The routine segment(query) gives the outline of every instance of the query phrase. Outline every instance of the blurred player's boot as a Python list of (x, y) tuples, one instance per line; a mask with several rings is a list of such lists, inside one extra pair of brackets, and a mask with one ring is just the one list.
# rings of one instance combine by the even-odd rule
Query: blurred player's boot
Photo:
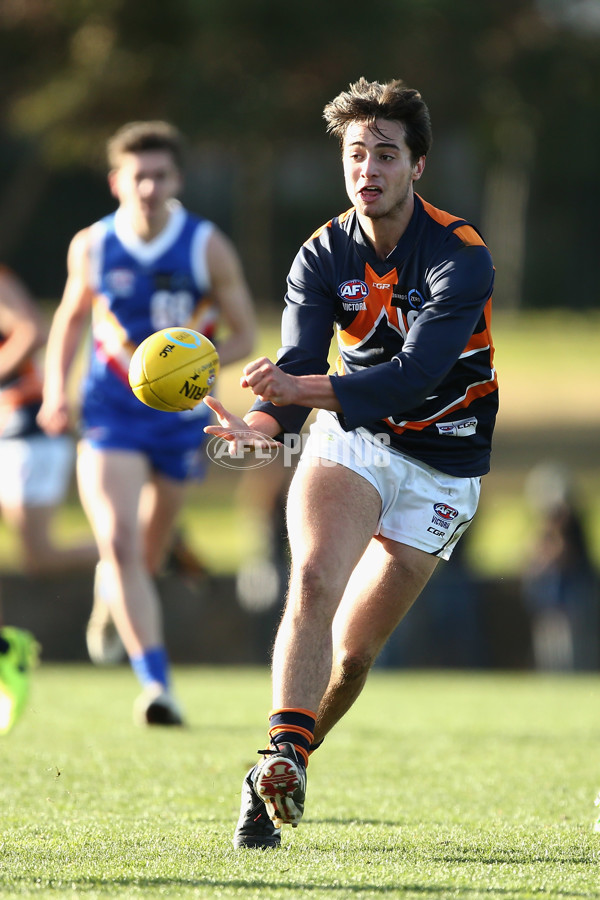
[(7, 734), (23, 712), (29, 692), (30, 674), (38, 659), (39, 646), (30, 632), (17, 628), (8, 626), (0, 629), (0, 734)]
[[(593, 829), (596, 832), (600, 833), (600, 814), (594, 824)], [(600, 810), (600, 793), (599, 793), (595, 801), (595, 806), (599, 808)]]
[(271, 751), (264, 761), (257, 765), (254, 777), (254, 788), (259, 798), (264, 802), (269, 816), (277, 828), (286, 823), (296, 827), (301, 820), (304, 810), (306, 783), (306, 770), (299, 758), (292, 743), (282, 742), (275, 750)]
[(210, 574), (204, 562), (190, 546), (181, 531), (176, 531), (173, 536), (172, 542), (163, 567), (165, 572), (179, 575), (192, 579), (201, 579)]
[(183, 715), (178, 705), (172, 695), (159, 686), (148, 686), (136, 700), (134, 704), (133, 715), (134, 723), (143, 726), (157, 725), (162, 726), (180, 726), (184, 725)]
[(96, 567), (94, 580), (93, 601), (93, 606), (86, 630), (86, 642), (89, 655), (93, 663), (97, 665), (114, 665), (123, 661), (126, 655), (125, 649), (113, 621), (109, 606), (110, 588), (108, 584), (107, 571), (103, 563), (99, 562)]
[(254, 789), (253, 778), (258, 766), (254, 766), (247, 774), (243, 782), (240, 815), (234, 834), (233, 841), (234, 847), (238, 849), (243, 847), (254, 848), (273, 848), (280, 846), (280, 828), (276, 827), (269, 817), (264, 802), (259, 798)]
[(280, 574), (275, 563), (269, 559), (251, 559), (240, 567), (236, 579), (236, 591), (238, 602), (243, 609), (253, 613), (261, 613), (272, 608), (278, 603), (281, 592), (281, 581)]

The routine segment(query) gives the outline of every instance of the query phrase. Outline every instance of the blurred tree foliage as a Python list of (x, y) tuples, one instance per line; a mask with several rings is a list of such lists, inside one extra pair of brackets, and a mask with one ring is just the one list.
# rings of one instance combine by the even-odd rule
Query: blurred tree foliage
[[(51, 227), (64, 245), (50, 250), (63, 256), (70, 233), (109, 208), (100, 187), (105, 138), (126, 120), (165, 117), (179, 125), (189, 138), (198, 200), (202, 211), (228, 226), (240, 245), (257, 293), (267, 295), (272, 290), (268, 272), (281, 276), (301, 238), (345, 206), (336, 148), (325, 138), (321, 114), (323, 104), (360, 75), (381, 80), (399, 76), (420, 89), (432, 110), (435, 140), (426, 197), (436, 204), (475, 218), (484, 227), (499, 269), (499, 296), (504, 306), (590, 305), (595, 302), (596, 211), (600, 190), (597, 159), (600, 132), (600, 4), (595, 0), (371, 0), (368, 4), (315, 0), (287, 4), (270, 0), (2, 0), (0, 7), (0, 256), (27, 267), (32, 245), (41, 255)], [(39, 291), (57, 292), (56, 269), (49, 268), (49, 282), (34, 284)]]

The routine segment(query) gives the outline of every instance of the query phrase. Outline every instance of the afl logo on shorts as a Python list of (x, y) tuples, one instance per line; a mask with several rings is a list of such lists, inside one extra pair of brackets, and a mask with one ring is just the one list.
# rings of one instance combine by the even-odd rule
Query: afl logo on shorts
[(447, 505), (443, 503), (435, 503), (433, 507), (435, 514), (443, 519), (450, 521), (454, 519), (459, 515), (458, 511), (454, 508)]
[(359, 279), (352, 279), (341, 284), (338, 288), (338, 294), (342, 300), (358, 302), (368, 296), (369, 290), (365, 282)]

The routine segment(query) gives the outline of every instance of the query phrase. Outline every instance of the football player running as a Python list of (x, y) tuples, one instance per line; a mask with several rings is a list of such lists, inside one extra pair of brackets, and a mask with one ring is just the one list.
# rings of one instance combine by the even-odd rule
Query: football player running
[[(282, 824), (297, 825), (303, 815), (308, 757), (357, 699), (380, 649), (423, 589), (440, 559), (447, 559), (476, 512), (482, 475), (488, 472), (492, 434), (497, 408), (497, 386), (490, 329), (493, 264), (484, 240), (469, 222), (433, 207), (415, 193), (431, 143), (430, 113), (418, 92), (397, 79), (385, 84), (360, 79), (324, 107), (328, 130), (340, 139), (346, 188), (353, 207), (318, 230), (300, 249), (290, 271), (282, 327), (282, 346), (276, 364), (262, 357), (246, 366), (240, 383), (258, 398), (243, 420), (230, 414), (215, 398), (205, 398), (221, 422), (205, 429), (235, 445), (298, 433), (311, 408), (320, 410), (289, 490), (287, 512), (292, 561), (287, 600), (273, 649), (269, 745), (244, 780), (240, 816), (233, 841), (236, 847), (277, 847)], [(335, 375), (328, 374), (328, 350), (335, 329), (340, 356)]]
[(98, 546), (100, 560), (96, 573), (94, 605), (87, 632), (88, 649), (94, 662), (109, 662), (119, 655), (122, 641), (143, 690), (134, 707), (134, 719), (141, 724), (180, 725), (184, 720), (172, 692), (158, 596), (153, 577), (160, 568), (191, 479), (199, 474), (199, 448), (205, 439), (206, 407), (179, 413), (149, 409), (134, 396), (128, 382), (129, 363), (134, 350), (150, 334), (168, 326), (188, 326), (213, 338), (219, 319), (226, 325), (226, 337), (217, 345), (222, 366), (241, 359), (251, 352), (255, 331), (253, 306), (238, 256), (231, 243), (212, 222), (189, 213), (176, 198), (182, 187), (183, 151), (181, 134), (171, 125), (161, 121), (128, 123), (108, 141), (109, 186), (118, 203), (118, 210), (75, 235), (68, 252), (68, 276), (63, 297), (53, 319), (46, 354), (44, 401), (37, 420), (50, 435), (67, 430), (70, 416), (67, 376), (92, 313), (91, 356), (82, 391), (82, 435), (77, 470), (80, 496)]

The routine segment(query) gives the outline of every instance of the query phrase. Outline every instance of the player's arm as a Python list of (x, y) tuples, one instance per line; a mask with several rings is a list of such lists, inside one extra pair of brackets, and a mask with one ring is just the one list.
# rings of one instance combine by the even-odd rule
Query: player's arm
[(369, 367), (341, 378), (318, 374), (292, 374), (264, 359), (255, 360), (245, 367), (242, 385), (249, 386), (258, 397), (276, 407), (311, 407), (331, 410), (342, 414), (345, 427), (352, 428), (411, 409), (423, 402), (456, 362), (467, 344), (490, 296), (493, 282), (493, 268), (488, 250), (483, 245), (463, 248), (436, 268), (431, 280), (432, 301), (414, 323), (402, 350), (392, 361)]
[(53, 317), (46, 351), (43, 402), (38, 417), (39, 424), (50, 434), (62, 433), (69, 428), (69, 416), (67, 394), (67, 381), (69, 372), (84, 331), (88, 324), (93, 297), (89, 276), (89, 229), (84, 229), (73, 238), (69, 248), (67, 261), (68, 275), (62, 299)]
[(227, 333), (218, 348), (221, 365), (226, 365), (248, 356), (252, 351), (254, 345), (256, 328), (254, 310), (250, 293), (237, 252), (227, 237), (215, 228), (209, 239), (207, 250), (212, 295), (217, 303), (223, 320), (227, 328)]
[[(328, 375), (294, 376), (287, 374), (266, 358), (260, 358), (246, 366), (241, 381), (242, 387), (250, 387), (261, 399), (276, 405), (285, 406), (290, 404), (341, 411), (340, 406), (331, 387)], [(282, 428), (278, 420), (263, 410), (252, 409), (242, 418), (231, 413), (215, 398), (210, 395), (204, 398), (204, 403), (214, 411), (219, 421), (219, 425), (208, 425), (203, 431), (228, 441), (230, 454), (235, 455), (243, 448), (255, 449), (274, 445), (274, 438), (281, 433)]]
[[(248, 364), (244, 369), (240, 383), (242, 387), (251, 389), (260, 400), (279, 407), (291, 405), (341, 411), (341, 407), (334, 392), (328, 375), (311, 375), (295, 376), (287, 373), (268, 359), (263, 357)], [(219, 426), (207, 426), (204, 430), (229, 442), (229, 452), (235, 454), (243, 447), (267, 447), (281, 431), (282, 427), (278, 419), (261, 409), (251, 409), (243, 418), (230, 414), (215, 397), (208, 396), (203, 400), (216, 414), (219, 421)]]
[(20, 365), (45, 343), (47, 331), (41, 316), (21, 282), (9, 271), (0, 271), (0, 332), (4, 337), (4, 342), (0, 348), (0, 382), (7, 380), (18, 371)]
[(336, 277), (329, 245), (329, 237), (326, 232), (321, 240), (311, 240), (305, 243), (296, 256), (290, 271), (282, 321), (282, 345), (275, 364), (264, 357), (254, 360), (245, 367), (241, 381), (242, 387), (249, 387), (257, 398), (251, 410), (268, 414), (279, 422), (280, 431), (296, 433), (300, 431), (311, 408), (320, 408), (340, 412), (340, 407), (327, 374), (329, 367), (328, 355), (334, 331), (335, 307), (335, 293), (332, 289)]
[[(419, 406), (435, 393), (438, 386), (457, 363), (482, 319), (492, 292), (494, 272), (490, 254), (484, 245), (473, 245), (458, 249), (431, 268), (428, 284), (431, 297), (413, 323), (401, 351), (389, 361), (332, 380), (332, 386), (342, 407), (341, 425), (348, 430), (391, 416), (404, 416)], [(489, 378), (489, 371), (483, 371), (482, 377)]]
[[(242, 387), (251, 389), (259, 400), (242, 419), (231, 415), (213, 398), (205, 398), (205, 402), (216, 412), (220, 426), (208, 426), (205, 431), (233, 442), (237, 433), (245, 432), (244, 445), (248, 444), (251, 431), (258, 445), (265, 435), (271, 440), (283, 431), (299, 432), (310, 408), (323, 408), (338, 411), (340, 407), (327, 375), (329, 346), (333, 335), (334, 305), (329, 284), (331, 278), (329, 273), (323, 271), (323, 262), (313, 242), (307, 242), (296, 256), (288, 280), (288, 289), (282, 324), (282, 345), (276, 365), (264, 357), (254, 360), (244, 368), (240, 383)], [(326, 267), (331, 265), (331, 258), (326, 247), (322, 253)]]
[(287, 373), (268, 359), (263, 357), (255, 360), (245, 366), (240, 383), (242, 387), (249, 387), (260, 400), (270, 402), (276, 406), (292, 405), (341, 412), (341, 406), (333, 389), (329, 375), (307, 375), (295, 376)]

